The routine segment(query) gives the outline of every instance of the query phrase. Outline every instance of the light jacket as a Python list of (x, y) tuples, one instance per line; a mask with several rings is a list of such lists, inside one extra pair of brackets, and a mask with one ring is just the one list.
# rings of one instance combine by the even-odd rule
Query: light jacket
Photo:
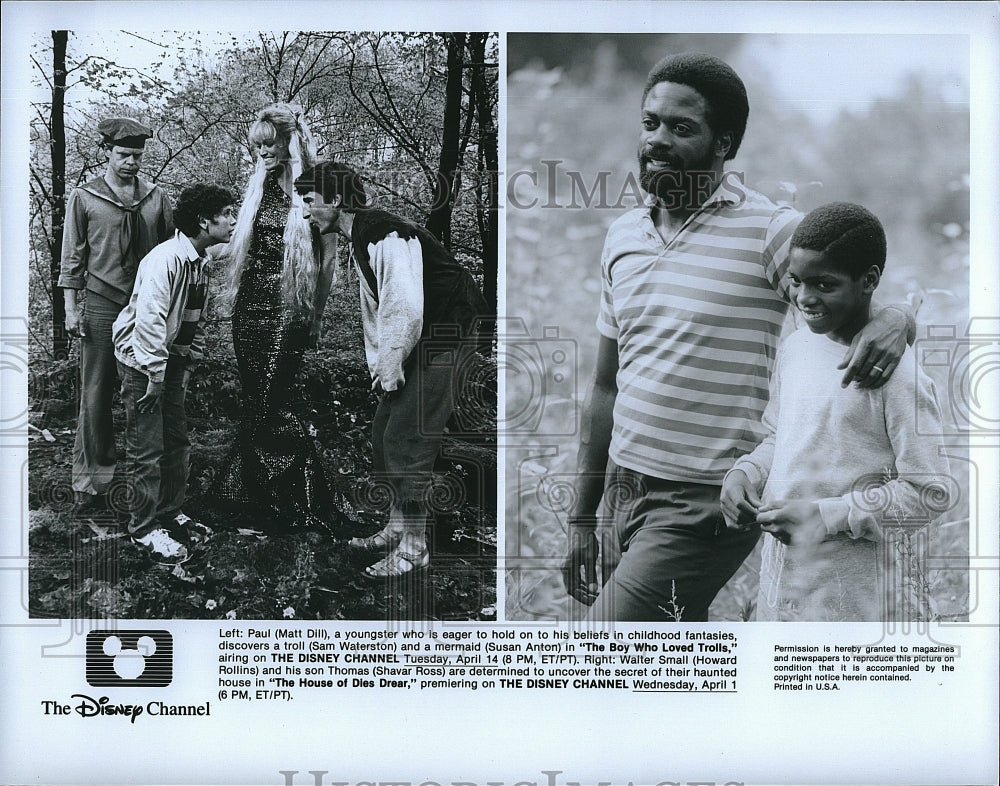
[(189, 309), (189, 297), (192, 287), (204, 287), (207, 282), (204, 259), (199, 256), (187, 236), (176, 230), (174, 237), (156, 247), (140, 261), (133, 291), (127, 305), (115, 321), (112, 330), (116, 358), (124, 364), (144, 373), (154, 382), (163, 381), (170, 355), (188, 358), (191, 363), (200, 360), (204, 353), (203, 317), (206, 303), (197, 309)]

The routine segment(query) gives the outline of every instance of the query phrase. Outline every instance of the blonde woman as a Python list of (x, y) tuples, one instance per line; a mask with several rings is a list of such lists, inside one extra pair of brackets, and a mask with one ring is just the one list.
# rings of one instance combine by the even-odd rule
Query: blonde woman
[(263, 517), (260, 523), (279, 528), (301, 525), (316, 526), (329, 530), (329, 494), (323, 468), (311, 436), (290, 408), (292, 383), (301, 366), (304, 350), (318, 339), (322, 314), (335, 272), (336, 242), (313, 237), (309, 224), (302, 216), (302, 202), (292, 185), (296, 177), (316, 162), (316, 147), (300, 107), (278, 103), (263, 108), (249, 131), (250, 146), (258, 153), (255, 169), (248, 183), (229, 250), (228, 286), (224, 298), (232, 312), (233, 343), (241, 382), (241, 421), (238, 440), (217, 489), (224, 499), (241, 502)]

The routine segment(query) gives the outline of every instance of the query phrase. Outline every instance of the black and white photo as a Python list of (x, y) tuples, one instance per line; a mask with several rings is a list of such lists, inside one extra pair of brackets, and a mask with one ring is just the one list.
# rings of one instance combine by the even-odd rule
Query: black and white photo
[[(30, 421), (34, 429), (29, 451), (29, 604), (33, 616), (243, 619), (495, 619), (495, 369), (498, 40), (492, 33), (261, 32), (244, 34), (50, 30), (31, 40), (37, 101), (31, 128)], [(332, 160), (353, 166), (367, 216), (399, 215), (396, 225), (353, 245), (314, 223), (295, 179)], [(192, 182), (240, 195), (195, 218), (209, 233), (197, 239), (175, 214)]]

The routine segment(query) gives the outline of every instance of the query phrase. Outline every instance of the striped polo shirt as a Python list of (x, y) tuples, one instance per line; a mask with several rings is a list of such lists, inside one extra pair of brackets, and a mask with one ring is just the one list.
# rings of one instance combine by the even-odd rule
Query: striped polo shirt
[(787, 268), (790, 239), (802, 215), (790, 207), (781, 207), (744, 186), (737, 175), (727, 172), (716, 191), (667, 244), (657, 233), (650, 214), (652, 200), (618, 218), (608, 230), (602, 257), (602, 299), (597, 325), (602, 336), (618, 341), (619, 363), (610, 456), (617, 464), (658, 478), (719, 485), (737, 457), (751, 451), (763, 436), (761, 419), (768, 397), (768, 383), (788, 303), (783, 279)]

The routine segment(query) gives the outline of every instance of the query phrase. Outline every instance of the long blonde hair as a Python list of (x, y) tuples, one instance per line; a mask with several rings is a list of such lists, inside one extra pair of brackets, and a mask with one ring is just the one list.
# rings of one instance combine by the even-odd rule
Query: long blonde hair
[[(249, 131), (248, 139), (252, 149), (261, 144), (273, 144), (276, 140), (287, 141), (289, 157), (280, 174), (281, 186), (290, 194), (292, 203), (286, 222), (283, 238), (284, 254), (282, 278), (282, 294), (285, 305), (296, 315), (305, 320), (312, 320), (319, 265), (313, 247), (310, 225), (302, 216), (302, 200), (292, 185), (302, 171), (313, 166), (317, 157), (316, 146), (300, 107), (284, 103), (276, 103), (263, 108)], [(227, 311), (231, 312), (241, 280), (248, 263), (248, 254), (253, 238), (253, 230), (260, 204), (267, 172), (259, 154), (254, 171), (248, 182), (238, 216), (238, 221), (226, 254), (229, 260), (227, 281), (223, 298)]]

